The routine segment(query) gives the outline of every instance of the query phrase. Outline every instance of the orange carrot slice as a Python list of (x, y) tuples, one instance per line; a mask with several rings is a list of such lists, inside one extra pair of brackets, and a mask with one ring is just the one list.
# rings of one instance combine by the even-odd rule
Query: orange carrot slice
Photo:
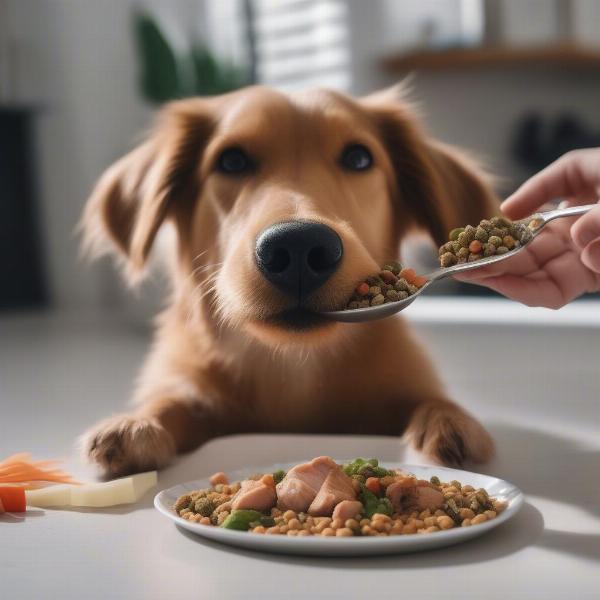
[(423, 287), (427, 281), (428, 281), (426, 277), (422, 276), (416, 276), (414, 280), (414, 285), (418, 287), (419, 288)]
[(405, 268), (400, 271), (399, 277), (404, 278), (408, 283), (413, 284), (416, 276), (416, 272), (411, 268)]
[(26, 501), (24, 489), (20, 487), (2, 486), (0, 489), (0, 502), (4, 511), (7, 512), (26, 512)]

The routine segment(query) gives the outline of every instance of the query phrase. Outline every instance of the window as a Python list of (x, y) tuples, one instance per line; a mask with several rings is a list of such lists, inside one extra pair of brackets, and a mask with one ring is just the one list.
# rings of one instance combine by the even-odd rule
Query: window
[(349, 92), (352, 83), (351, 78), (347, 3), (343, 0), (221, 0), (206, 4), (207, 34), (210, 40), (210, 46), (221, 56), (229, 57), (234, 63), (247, 65), (255, 82), (288, 91), (315, 86), (326, 86)]
[(253, 0), (249, 24), (254, 33), (255, 41), (256, 76), (258, 82), (287, 90), (324, 85), (343, 90), (350, 89), (350, 56), (348, 41), (347, 6), (340, 0)]

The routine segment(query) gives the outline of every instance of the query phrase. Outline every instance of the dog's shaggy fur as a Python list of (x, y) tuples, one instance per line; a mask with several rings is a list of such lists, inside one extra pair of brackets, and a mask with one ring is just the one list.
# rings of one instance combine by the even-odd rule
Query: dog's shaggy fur
[[(280, 293), (259, 273), (253, 253), (258, 234), (274, 223), (298, 219), (318, 221), (334, 229), (343, 241), (344, 253), (340, 267), (321, 288), (310, 295), (303, 308), (316, 312), (343, 307), (357, 282), (397, 255), (400, 239), (412, 228), (426, 229), (437, 243), (442, 243), (449, 229), (496, 213), (497, 201), (481, 172), (455, 150), (427, 138), (409, 106), (392, 91), (356, 100), (327, 90), (288, 95), (254, 86), (222, 97), (183, 100), (166, 106), (148, 140), (110, 168), (98, 182), (82, 219), (88, 246), (98, 248), (107, 238), (126, 260), (130, 275), (142, 273), (156, 235), (163, 222), (172, 222), (178, 236), (170, 271), (173, 292), (168, 307), (159, 318), (154, 343), (141, 375), (133, 412), (104, 420), (84, 435), (84, 450), (109, 476), (162, 467), (178, 453), (190, 451), (212, 437), (235, 432), (339, 432), (404, 436), (430, 457), (446, 464), (488, 460), (494, 450), (490, 436), (476, 420), (447, 397), (430, 362), (401, 317), (354, 325), (316, 320), (312, 327), (297, 329), (276, 318), (298, 302)], [(257, 165), (251, 173), (234, 176), (221, 173), (214, 167), (222, 150), (232, 147), (243, 148)], [(375, 164), (367, 171), (353, 172), (341, 169), (338, 158), (346, 145), (359, 143), (369, 148)]]

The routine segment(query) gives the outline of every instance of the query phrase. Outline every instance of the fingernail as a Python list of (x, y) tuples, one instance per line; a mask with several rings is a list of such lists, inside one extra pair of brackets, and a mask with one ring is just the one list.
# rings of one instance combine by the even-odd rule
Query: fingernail
[(575, 243), (581, 248), (585, 247), (596, 239), (597, 235), (592, 231), (583, 229), (574, 239)]
[(589, 268), (597, 273), (600, 273), (600, 240), (593, 243), (586, 247), (585, 251), (582, 255), (582, 262)]

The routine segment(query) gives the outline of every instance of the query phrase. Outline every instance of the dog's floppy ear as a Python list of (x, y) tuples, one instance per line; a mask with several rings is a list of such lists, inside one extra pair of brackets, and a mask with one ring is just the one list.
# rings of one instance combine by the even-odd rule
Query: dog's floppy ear
[(110, 167), (102, 176), (96, 185), (86, 206), (82, 220), (84, 248), (91, 254), (98, 255), (107, 250), (106, 241), (110, 241), (114, 247), (124, 255), (133, 273), (138, 273), (143, 269), (157, 231), (176, 205), (182, 206), (193, 201), (198, 191), (197, 172), (201, 153), (209, 134), (212, 124), (207, 101), (199, 99), (174, 102), (166, 106), (159, 115), (154, 129), (143, 143)]
[(498, 201), (483, 170), (464, 153), (453, 147), (431, 140), (422, 130), (411, 106), (403, 100), (397, 88), (364, 98), (362, 102), (372, 115), (388, 153), (394, 172), (399, 199), (409, 210), (414, 219), (414, 225), (426, 229), (438, 244), (445, 242), (450, 229), (468, 224), (476, 225), (481, 219), (490, 217), (498, 212)]

